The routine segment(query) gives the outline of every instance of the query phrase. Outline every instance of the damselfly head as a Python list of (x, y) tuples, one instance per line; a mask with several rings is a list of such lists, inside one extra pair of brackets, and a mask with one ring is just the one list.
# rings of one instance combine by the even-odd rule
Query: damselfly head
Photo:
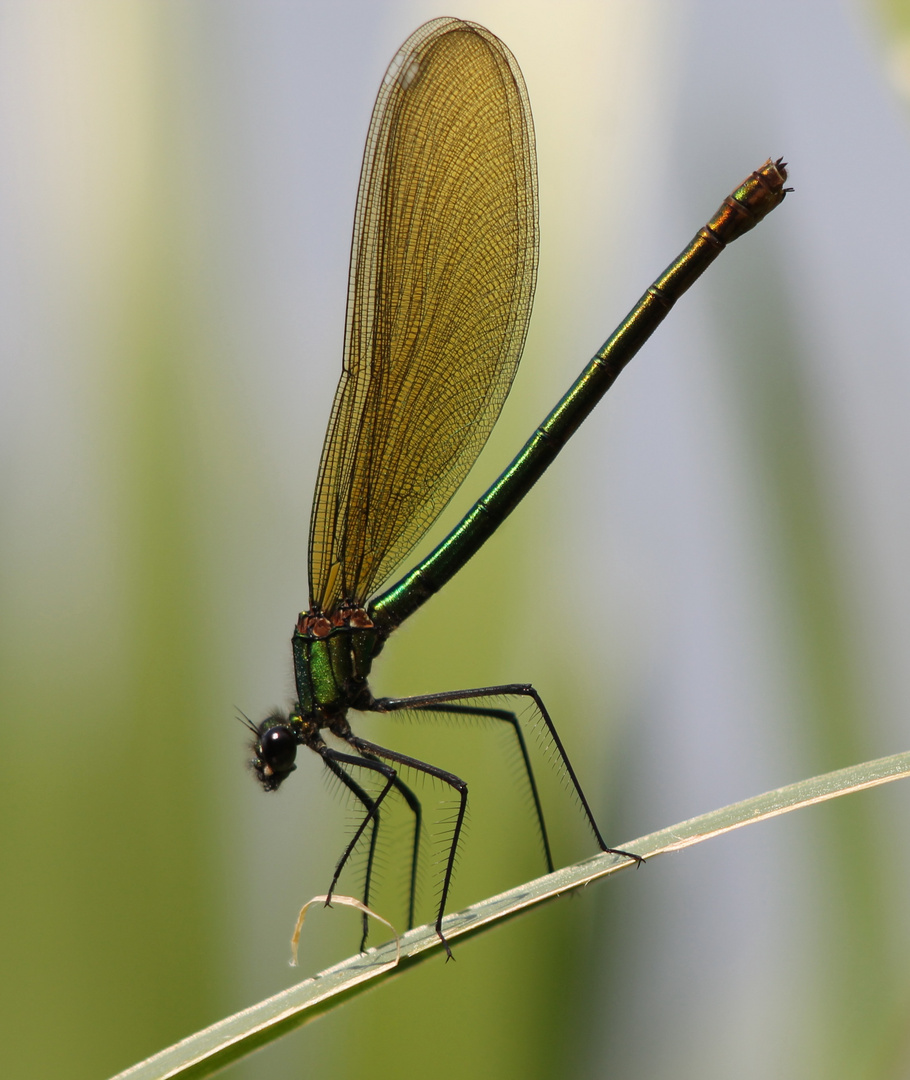
[(250, 764), (258, 780), (266, 791), (275, 791), (286, 777), (296, 769), (295, 762), (298, 740), (291, 718), (276, 714), (268, 717), (260, 724), (252, 745), (254, 757)]

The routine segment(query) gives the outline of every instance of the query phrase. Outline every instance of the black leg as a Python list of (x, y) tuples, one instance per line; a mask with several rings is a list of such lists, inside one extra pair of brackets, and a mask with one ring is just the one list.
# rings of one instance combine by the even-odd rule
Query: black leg
[[(419, 800), (411, 789), (396, 775), (393, 785), (396, 790), (402, 797), (414, 816), (414, 828), (412, 848), (408, 912), (408, 930), (414, 927), (416, 887), (420, 840), (422, 827), (422, 807)], [(376, 757), (370, 753), (363, 752), (363, 757), (376, 761)]]
[[(382, 758), (437, 778), (454, 789), (459, 794), (459, 805), (447, 858), (435, 929), (445, 949), (448, 959), (452, 959), (452, 953), (442, 931), (442, 921), (452, 877), (455, 857), (466, 810), (468, 789), (466, 783), (460, 778), (444, 770), (395, 751), (379, 746), (352, 734), (344, 740), (361, 754), (370, 755), (364, 760), (370, 760), (379, 765), (374, 759)], [(390, 780), (377, 802), (382, 799), (391, 785)]]
[(415, 706), (416, 711), (463, 716), (473, 716), (505, 722), (511, 726), (518, 743), (536, 814), (548, 872), (553, 872), (555, 868), (553, 860), (541, 802), (526, 743), (517, 715), (513, 711), (481, 706), (473, 706), (445, 703), (438, 703), (432, 706)]
[[(367, 816), (372, 815), (373, 825), (371, 830), (363, 893), (363, 904), (369, 906), (374, 859), (378, 829), (378, 813), (375, 802), (355, 780), (346, 773), (342, 767), (329, 757), (323, 756), (324, 764), (354, 795), (367, 811)], [(362, 932), (360, 951), (364, 951), (369, 928), (368, 917), (364, 912), (362, 916)], [(336, 867), (336, 875), (333, 881), (333, 890), (339, 871)]]
[[(368, 907), (379, 821), (379, 806), (393, 786), (397, 777), (394, 769), (380, 761), (347, 755), (323, 745), (316, 748), (327, 767), (355, 796), (368, 811), (344, 851), (336, 866), (327, 896), (328, 906), (342, 871), (368, 825), (372, 824), (364, 892), (364, 904)], [(378, 797), (374, 799), (342, 768), (341, 764), (357, 768), (366, 768), (379, 773), (385, 778), (386, 782)], [(368, 930), (368, 917), (364, 914), (360, 952), (364, 951)]]
[(504, 685), (447, 692), (394, 699), (390, 698), (375, 699), (370, 709), (381, 712), (411, 709), (432, 709), (442, 704), (475, 698), (505, 696), (529, 697), (538, 709), (570, 779), (598, 844), (602, 851), (633, 859), (640, 865), (644, 860), (636, 854), (619, 849), (613, 849), (606, 844), (597, 825), (590, 807), (556, 729), (542, 700), (533, 686), (526, 684), (508, 684)]

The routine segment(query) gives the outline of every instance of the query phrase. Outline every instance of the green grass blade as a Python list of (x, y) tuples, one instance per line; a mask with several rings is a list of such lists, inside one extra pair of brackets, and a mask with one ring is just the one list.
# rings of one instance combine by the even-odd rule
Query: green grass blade
[[(117, 1075), (113, 1080), (188, 1080), (211, 1076), (222, 1068), (326, 1012), (378, 982), (400, 974), (441, 947), (432, 926), (422, 926), (400, 937), (400, 962), (395, 962), (396, 946), (394, 941), (346, 960), (308, 980), (221, 1021)], [(621, 845), (647, 858), (678, 850), (747, 825), (834, 798), (910, 776), (910, 751), (794, 783), (700, 816)], [(602, 853), (447, 916), (443, 925), (449, 942), (469, 936), (567, 892), (634, 865), (628, 859)]]

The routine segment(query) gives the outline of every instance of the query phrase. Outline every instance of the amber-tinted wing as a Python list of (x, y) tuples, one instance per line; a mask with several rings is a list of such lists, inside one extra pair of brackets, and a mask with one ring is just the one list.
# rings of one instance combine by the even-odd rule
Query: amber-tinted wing
[(312, 606), (330, 612), (344, 599), (362, 604), (419, 541), (464, 479), (491, 432), (510, 387), (524, 343), (536, 279), (537, 253), (537, 186), (533, 128), (525, 85), (513, 56), (497, 38), (478, 25), (447, 18), (425, 24), (410, 37), (388, 68), (374, 109), (365, 150), (354, 225), (343, 369), (329, 422), (314, 499), (310, 540), (310, 589)]

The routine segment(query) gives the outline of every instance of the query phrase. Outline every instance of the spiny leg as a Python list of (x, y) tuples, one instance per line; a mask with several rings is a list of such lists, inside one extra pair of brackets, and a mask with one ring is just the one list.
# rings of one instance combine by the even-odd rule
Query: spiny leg
[(526, 743), (517, 715), (513, 711), (495, 708), (444, 703), (439, 703), (432, 706), (414, 706), (415, 710), (455, 715), (482, 717), (506, 722), (512, 727), (520, 749), (525, 772), (529, 785), (535, 809), (546, 861), (548, 872), (552, 873), (555, 869), (541, 802)]
[[(378, 828), (378, 815), (376, 811), (375, 802), (357, 782), (351, 777), (335, 761), (323, 755), (324, 764), (354, 795), (367, 811), (367, 816), (373, 815), (373, 826), (371, 830), (363, 893), (363, 904), (369, 906), (374, 859)], [(363, 953), (368, 932), (368, 915), (362, 913), (362, 934), (360, 950)], [(333, 887), (328, 894), (330, 898), (338, 875), (337, 867)]]
[(372, 759), (383, 758), (435, 777), (453, 788), (459, 794), (459, 806), (455, 822), (444, 874), (439, 907), (435, 924), (435, 930), (445, 949), (448, 959), (452, 959), (451, 950), (442, 931), (442, 921), (454, 868), (454, 861), (466, 811), (468, 787), (464, 780), (451, 773), (429, 764), (395, 751), (379, 746), (352, 734), (345, 740), (362, 754), (370, 755)]
[(431, 709), (441, 704), (474, 698), (506, 696), (526, 697), (531, 699), (537, 707), (569, 777), (599, 846), (603, 852), (615, 854), (635, 860), (640, 866), (645, 860), (634, 853), (609, 847), (604, 840), (596, 822), (592, 811), (553, 722), (542, 700), (534, 687), (528, 684), (506, 684), (497, 686), (446, 692), (395, 699), (388, 698), (376, 699), (371, 706), (376, 711), (394, 711), (427, 707)]
[[(366, 808), (367, 812), (344, 851), (336, 866), (325, 903), (329, 904), (342, 871), (368, 825), (372, 823), (363, 903), (368, 906), (376, 842), (379, 824), (379, 807), (393, 786), (397, 775), (394, 769), (384, 763), (373, 758), (369, 760), (345, 754), (324, 745), (316, 748), (329, 770), (341, 780)], [(357, 768), (365, 768), (379, 773), (385, 778), (386, 782), (379, 795), (374, 799), (341, 768), (341, 764)], [(360, 951), (364, 950), (368, 929), (368, 916), (363, 913), (363, 930)]]
[[(414, 815), (414, 832), (413, 836), (409, 890), (408, 917), (407, 929), (411, 929), (414, 925), (415, 901), (420, 839), (422, 826), (422, 806), (419, 800), (412, 790), (396, 775), (394, 786)], [(376, 761), (376, 756), (363, 751), (363, 757)]]

